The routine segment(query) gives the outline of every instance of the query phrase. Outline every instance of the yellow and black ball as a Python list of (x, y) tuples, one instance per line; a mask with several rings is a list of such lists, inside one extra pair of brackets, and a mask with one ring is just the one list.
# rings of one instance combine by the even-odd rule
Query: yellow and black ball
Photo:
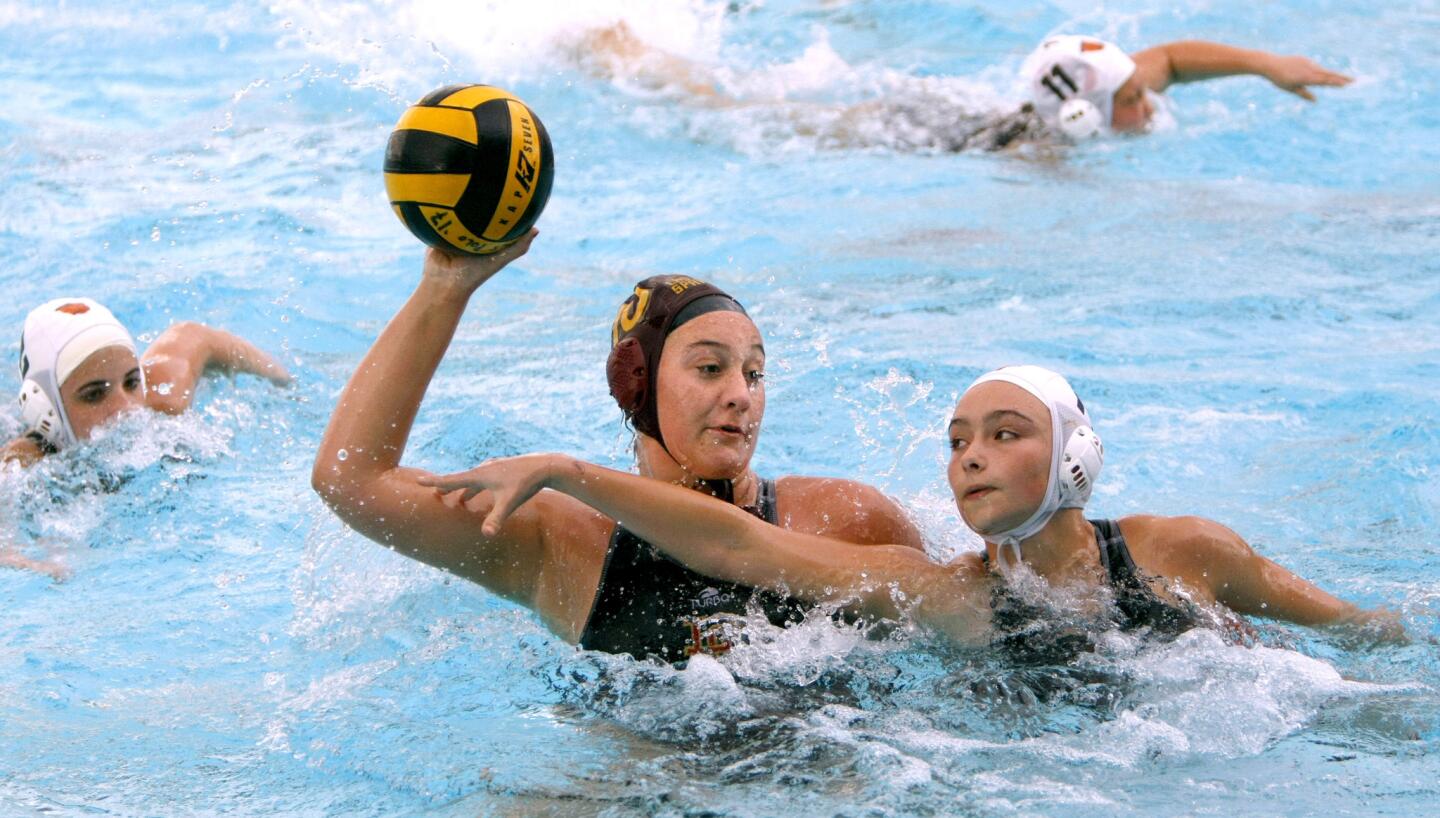
[(446, 251), (480, 255), (497, 252), (525, 235), (540, 215), (547, 202), (553, 179), (553, 152), (547, 131), (530, 108), (506, 90), (484, 85), (454, 85), (436, 90), (405, 111), (388, 141), (384, 166), (387, 195), (398, 217), (422, 242)]

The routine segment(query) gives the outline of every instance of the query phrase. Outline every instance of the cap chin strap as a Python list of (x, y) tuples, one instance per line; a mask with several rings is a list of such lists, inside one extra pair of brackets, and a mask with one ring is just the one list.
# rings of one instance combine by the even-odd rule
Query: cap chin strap
[[(1083, 508), (1103, 462), (1103, 445), (1098, 435), (1089, 426), (1080, 426), (1071, 432), (1049, 478), (1045, 500), (1032, 516), (1019, 526), (1000, 534), (999, 545), (1010, 549), (1016, 563), (1021, 559), (1020, 542), (1039, 532), (1060, 509), (1067, 508)], [(1052, 420), (1059, 429), (1059, 420), (1052, 405)]]

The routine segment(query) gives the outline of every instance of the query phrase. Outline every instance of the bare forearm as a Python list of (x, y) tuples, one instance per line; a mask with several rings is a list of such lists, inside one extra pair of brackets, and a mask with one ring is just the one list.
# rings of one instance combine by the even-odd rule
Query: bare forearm
[(1240, 48), (1219, 43), (1193, 40), (1173, 42), (1160, 47), (1165, 51), (1169, 61), (1171, 83), (1182, 83), (1238, 75), (1256, 75), (1265, 76), (1273, 55), (1264, 51)]
[(398, 466), (423, 397), (460, 321), (468, 297), (440, 286), (429, 279), (424, 280), (378, 338), (343, 389), (318, 451), (315, 469), (316, 482), (390, 470)]
[(690, 568), (708, 576), (784, 592), (812, 602), (840, 602), (868, 615), (893, 619), (906, 612), (962, 642), (974, 642), (983, 634), (989, 613), (978, 590), (979, 583), (969, 584), (952, 570), (929, 561), (921, 552), (902, 545), (862, 547), (769, 525), (738, 508), (685, 488), (562, 458), (547, 483), (615, 519)]
[(229, 373), (246, 373), (263, 377), (279, 385), (288, 384), (291, 379), (284, 366), (275, 358), (240, 336), (223, 330), (208, 328), (210, 334), (208, 359), (205, 363), (206, 368), (217, 368)]

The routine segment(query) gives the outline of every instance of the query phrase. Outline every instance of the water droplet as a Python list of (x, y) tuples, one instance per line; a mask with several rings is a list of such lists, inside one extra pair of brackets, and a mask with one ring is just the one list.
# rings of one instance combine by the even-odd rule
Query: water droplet
[(349, 454), (347, 450), (342, 448), (337, 451), (336, 455), (338, 460), (344, 461), (348, 459)]

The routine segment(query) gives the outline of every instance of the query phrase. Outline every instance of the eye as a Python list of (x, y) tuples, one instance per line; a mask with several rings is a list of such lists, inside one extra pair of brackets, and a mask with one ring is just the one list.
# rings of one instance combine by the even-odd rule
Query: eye
[(949, 447), (952, 451), (957, 452), (963, 449), (967, 442), (963, 438), (957, 437), (951, 437), (949, 440)]
[(82, 402), (88, 404), (96, 404), (102, 402), (108, 392), (109, 384), (105, 384), (100, 384), (88, 385), (82, 388), (77, 394), (77, 398)]
[(1001, 441), (1018, 439), (1019, 435), (1015, 432), (1009, 429), (999, 429), (995, 435), (995, 439)]
[(127, 375), (124, 383), (124, 387), (127, 392), (133, 392), (140, 388), (141, 384), (141, 378), (138, 370), (132, 372)]
[(699, 365), (697, 368), (702, 374), (711, 376), (720, 374), (722, 369), (718, 363), (708, 363)]
[(765, 374), (762, 370), (755, 369), (757, 370), (752, 370), (747, 373), (747, 379), (752, 383), (758, 383), (764, 380)]

